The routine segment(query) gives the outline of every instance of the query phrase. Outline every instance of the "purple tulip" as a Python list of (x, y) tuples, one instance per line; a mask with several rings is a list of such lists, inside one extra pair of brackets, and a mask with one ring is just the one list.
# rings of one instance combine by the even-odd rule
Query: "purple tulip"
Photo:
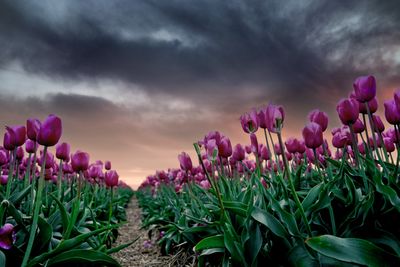
[(78, 150), (75, 154), (72, 155), (71, 162), (72, 168), (75, 172), (79, 173), (78, 172), (87, 170), (89, 166), (89, 161), (90, 157), (88, 153), (84, 152)]
[(274, 132), (275, 133), (279, 132), (282, 127), (282, 126), (285, 116), (284, 110), (282, 106), (275, 105), (269, 104), (266, 110), (266, 113), (267, 127), (270, 132)]
[[(374, 98), (368, 102), (367, 103), (369, 109), (371, 114), (375, 113), (377, 111), (378, 107), (378, 103), (376, 98)], [(366, 114), (368, 114), (368, 109), (367, 111), (366, 104), (364, 103), (359, 103), (359, 113)]]
[(386, 150), (386, 151), (390, 153), (395, 151), (395, 146), (391, 138), (387, 137), (383, 138), (384, 143)]
[(92, 164), (89, 166), (88, 173), (89, 177), (92, 178), (98, 178), (101, 174), (102, 170), (102, 166), (97, 164)]
[(206, 148), (208, 159), (212, 161), (215, 160), (218, 154), (218, 147), (215, 139), (209, 139), (206, 144)]
[(8, 155), (6, 151), (7, 150), (0, 149), (0, 166), (2, 166), (8, 163), (9, 159), (8, 160)]
[(229, 138), (224, 136), (225, 137), (222, 137), (220, 142), (218, 145), (219, 156), (225, 158), (227, 158), (231, 156), (232, 154), (232, 146)]
[(68, 162), (70, 159), (70, 145), (67, 143), (63, 142), (63, 143), (57, 145), (56, 148), (56, 158), (60, 159), (61, 160)]
[(395, 100), (389, 100), (384, 102), (385, 113), (385, 117), (388, 122), (393, 125), (397, 125), (400, 124), (400, 113), (397, 107)]
[(354, 132), (357, 133), (355, 134), (362, 133), (365, 129), (365, 125), (360, 121), (362, 120), (358, 119), (357, 120), (353, 125)]
[(349, 98), (351, 99), (341, 99), (338, 104), (336, 109), (340, 119), (344, 125), (348, 125), (353, 124), (357, 121), (359, 114), (358, 107), (358, 103), (355, 99)]
[(14, 226), (12, 224), (6, 223), (0, 229), (0, 248), (7, 250), (8, 250), (12, 247), (16, 240), (16, 235), (14, 230)]
[(385, 127), (381, 119), (378, 115), (372, 115), (373, 120), (375, 127), (375, 129), (374, 130), (381, 133), (382, 132), (385, 130)]
[(37, 141), (40, 145), (47, 146), (52, 146), (56, 145), (61, 137), (62, 133), (62, 123), (60, 118), (56, 116), (51, 114), (47, 118), (42, 124), (38, 133), (37, 137)]
[(26, 125), (27, 132), (27, 136), (30, 140), (35, 141), (37, 140), (37, 136), (40, 130), (41, 124), (39, 120), (35, 118), (31, 118), (27, 120), (27, 127)]
[(338, 132), (334, 134), (332, 140), (332, 145), (336, 148), (344, 148), (344, 147), (347, 143), (347, 141), (348, 137), (340, 132)]
[(118, 185), (118, 182), (119, 176), (115, 170), (110, 170), (105, 173), (105, 182), (108, 187), (113, 187)]
[(302, 133), (305, 143), (305, 145), (309, 148), (315, 149), (322, 145), (323, 143), (323, 138), (322, 129), (320, 125), (316, 123), (313, 122), (309, 122), (304, 128)]
[(286, 148), (289, 153), (294, 153), (298, 152), (298, 147), (299, 143), (298, 139), (290, 137), (291, 138), (288, 138), (285, 142), (285, 144)]
[(253, 109), (249, 112), (251, 113), (246, 113), (241, 116), (240, 119), (243, 130), (247, 133), (252, 133), (256, 132), (259, 126), (259, 124), (257, 112), (255, 109)]
[(186, 152), (182, 152), (182, 153), (178, 155), (178, 159), (180, 163), (180, 168), (185, 171), (191, 171), (193, 167), (192, 164), (191, 158), (190, 157)]
[(375, 97), (376, 93), (376, 84), (375, 77), (371, 75), (367, 76), (362, 76), (357, 78), (353, 84), (353, 86), (356, 98), (359, 102), (363, 103), (367, 102), (371, 100)]
[(250, 134), (251, 144), (251, 151), (254, 153), (258, 154), (258, 143), (256, 135), (253, 133)]
[(16, 147), (22, 146), (25, 142), (26, 138), (26, 130), (25, 126), (6, 126), (6, 130), (10, 133), (11, 137), (11, 141), (13, 146)]
[(262, 145), (260, 145), (259, 152), (259, 156), (261, 160), (269, 161), (268, 160), (270, 159), (270, 155), (268, 150), (266, 146)]
[(18, 161), (21, 161), (24, 157), (24, 149), (22, 147), (18, 147), (16, 153), (16, 157)]
[(317, 109), (312, 111), (311, 111), (308, 116), (310, 122), (314, 122), (320, 125), (323, 133), (324, 133), (328, 126), (328, 115), (324, 112), (321, 111)]
[(27, 141), (26, 139), (25, 145), (25, 149), (27, 153), (35, 153), (37, 149), (36, 142), (37, 141), (33, 141), (29, 139)]
[(268, 124), (266, 118), (266, 108), (264, 108), (260, 110), (257, 114), (258, 115), (259, 127), (263, 129), (266, 129)]
[(105, 161), (105, 169), (107, 170), (111, 170), (111, 162), (109, 161)]
[(241, 161), (245, 159), (245, 151), (242, 145), (241, 144), (237, 144), (234, 148), (232, 157), (237, 161)]
[(211, 186), (208, 180), (203, 180), (200, 182), (200, 186), (204, 189), (207, 190), (211, 188)]

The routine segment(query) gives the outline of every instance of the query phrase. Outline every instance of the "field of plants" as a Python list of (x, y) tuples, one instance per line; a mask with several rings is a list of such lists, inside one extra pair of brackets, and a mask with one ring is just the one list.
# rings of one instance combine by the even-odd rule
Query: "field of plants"
[[(125, 219), (125, 208), (133, 194), (132, 190), (119, 179), (118, 173), (111, 169), (110, 161), (91, 161), (88, 153), (79, 150), (71, 155), (69, 143), (59, 143), (62, 133), (62, 120), (54, 115), (50, 115), (42, 122), (34, 118), (27, 120), (26, 125), (6, 126), (3, 147), (0, 147), (1, 184), (0, 189), (0, 266), (119, 266), (118, 262), (109, 255), (130, 245), (112, 246), (118, 235), (118, 228)], [(51, 152), (54, 146), (56, 151)]]
[[(183, 151), (178, 157), (181, 169), (171, 169), (148, 176), (139, 189), (137, 196), (143, 212), (143, 226), (148, 229), (150, 235), (157, 235), (163, 253), (181, 255), (188, 259), (186, 263), (204, 266), (400, 266), (400, 187), (399, 183), (400, 119), (400, 91), (394, 93), (394, 98), (384, 102), (385, 124), (377, 113), (376, 82), (374, 76), (364, 76), (356, 79), (353, 85), (354, 91), (337, 103), (337, 113), (342, 123), (341, 127), (331, 129), (332, 138), (328, 131), (328, 116), (324, 111), (314, 110), (309, 113), (308, 122), (302, 130), (302, 139), (292, 138), (283, 139), (285, 116), (284, 107), (270, 104), (259, 110), (254, 109), (240, 117), (241, 126), (249, 138), (249, 145), (236, 144), (233, 148), (229, 138), (217, 131), (209, 132), (203, 139), (193, 144), (200, 164), (195, 166), (189, 155)], [(21, 228), (20, 235), (25, 235)]]

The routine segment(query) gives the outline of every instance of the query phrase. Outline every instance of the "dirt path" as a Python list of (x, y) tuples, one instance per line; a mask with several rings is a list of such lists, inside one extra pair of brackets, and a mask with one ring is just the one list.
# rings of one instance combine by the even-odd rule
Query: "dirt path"
[(136, 198), (132, 197), (131, 201), (127, 209), (127, 217), (128, 223), (120, 228), (120, 235), (115, 245), (116, 246), (129, 242), (139, 237), (139, 238), (135, 243), (119, 252), (112, 255), (123, 267), (142, 267), (171, 266), (171, 262), (172, 257), (168, 256), (162, 256), (157, 245), (153, 242), (149, 247), (144, 244), (149, 242), (148, 241), (147, 231), (140, 229), (141, 221), (140, 210)]

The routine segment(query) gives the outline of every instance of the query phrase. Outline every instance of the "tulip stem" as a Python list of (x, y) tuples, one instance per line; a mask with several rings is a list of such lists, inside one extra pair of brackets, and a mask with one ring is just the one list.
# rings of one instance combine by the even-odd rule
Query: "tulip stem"
[[(278, 171), (281, 172), (280, 164), (278, 155), (277, 155), (275, 151), (274, 152), (275, 160), (276, 162)], [(275, 145), (273, 140), (272, 135), (270, 131), (268, 131), (271, 141), (271, 143), (274, 151), (275, 148)], [(271, 153), (272, 155), (272, 152)]]
[(16, 160), (16, 154), (17, 148), (15, 148), (12, 153), (12, 157), (9, 164), (9, 170), (7, 183), (6, 192), (6, 199), (9, 199), (11, 191), (11, 187), (13, 178), (14, 171), (14, 167)]
[(62, 198), (62, 191), (61, 193), (62, 187), (62, 172), (63, 174), (62, 165), (62, 160), (61, 158), (59, 164), (58, 181), (58, 198), (61, 202), (62, 201), (61, 196)]
[(269, 159), (272, 155), (272, 154), (269, 143), (267, 135), (267, 132), (265, 128), (262, 130), (264, 130), (264, 134), (266, 142), (266, 143), (268, 150), (268, 157)]
[(44, 146), (43, 155), (43, 159), (41, 168), (41, 172), (38, 185), (38, 190), (36, 196), (34, 205), (34, 209), (31, 228), (30, 229), (30, 234), (29, 236), (27, 248), (24, 255), (23, 261), (21, 266), (24, 267), (27, 265), (32, 249), (38, 224), (38, 218), (40, 213), (42, 202), (42, 195), (44, 184), (44, 176), (46, 160), (47, 146)]
[(277, 133), (281, 151), (283, 159), (285, 166), (285, 171), (289, 184), (291, 190), (296, 204), (298, 209), (299, 209), (300, 213), (309, 236), (312, 236), (311, 228), (307, 218), (304, 211), (303, 207), (299, 199), (293, 182), (291, 176), (287, 159), (286, 157), (280, 130)]

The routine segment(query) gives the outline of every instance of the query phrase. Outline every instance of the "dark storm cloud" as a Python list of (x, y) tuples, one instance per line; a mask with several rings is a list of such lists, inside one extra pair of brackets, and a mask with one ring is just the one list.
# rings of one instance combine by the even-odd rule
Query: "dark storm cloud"
[[(398, 70), (400, 59), (393, 59), (394, 50), (400, 43), (400, 34), (398, 28), (400, 21), (400, 8), (397, 1), (291, 1), (211, 1), (61, 1), (57, 8), (53, 2), (35, 2), (28, 5), (25, 1), (3, 1), (0, 5), (0, 62), (3, 66), (12, 61), (20, 62), (26, 71), (67, 79), (88, 79), (103, 78), (114, 79), (138, 85), (152, 93), (163, 92), (187, 97), (198, 96), (202, 100), (209, 98), (209, 105), (231, 109), (241, 98), (253, 103), (264, 97), (275, 95), (272, 100), (288, 102), (293, 93), (304, 96), (304, 100), (296, 105), (307, 105), (315, 99), (315, 92), (319, 90), (339, 90), (348, 91), (355, 76), (367, 73), (374, 73), (388, 84), (400, 81), (394, 68)], [(221, 102), (222, 97), (228, 93), (234, 97), (228, 102)], [(215, 96), (210, 99), (207, 95), (211, 93)], [(247, 90), (254, 90), (254, 94), (249, 94)]]

